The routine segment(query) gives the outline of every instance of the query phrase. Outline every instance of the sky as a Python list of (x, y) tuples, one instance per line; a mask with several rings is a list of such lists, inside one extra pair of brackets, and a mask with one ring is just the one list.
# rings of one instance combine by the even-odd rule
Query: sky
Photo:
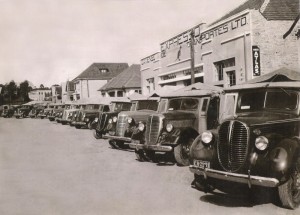
[(27, 80), (38, 86), (42, 84), (49, 87), (54, 84), (60, 84), (68, 80), (72, 80), (94, 62), (124, 62), (130, 64), (139, 64), (141, 59), (160, 50), (160, 43), (200, 23), (204, 22), (208, 24), (219, 18), (246, 0), (111, 0), (0, 0), (0, 85), (13, 80), (18, 83)]

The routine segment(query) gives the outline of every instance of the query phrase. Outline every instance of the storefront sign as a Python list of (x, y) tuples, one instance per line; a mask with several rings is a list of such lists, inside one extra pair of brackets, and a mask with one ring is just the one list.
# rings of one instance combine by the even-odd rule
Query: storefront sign
[(252, 46), (252, 50), (253, 66), (253, 76), (259, 76), (261, 75), (260, 60), (260, 50), (258, 46)]
[(142, 59), (141, 61), (141, 65), (144, 65), (148, 63), (153, 62), (156, 60), (156, 55), (158, 54), (154, 54), (152, 55)]
[[(218, 37), (220, 35), (225, 34), (229, 32), (244, 26), (248, 24), (249, 20), (248, 22), (249, 17), (247, 13), (246, 15), (242, 16), (211, 29), (203, 32), (200, 31), (201, 24), (193, 28), (194, 30), (194, 45), (200, 44), (205, 41), (208, 40)], [(170, 49), (176, 48), (178, 46), (183, 47), (185, 44), (187, 48), (188, 47), (190, 46), (191, 34), (192, 29), (190, 29), (186, 31), (162, 43), (161, 44), (161, 56), (162, 58), (166, 57), (167, 51)]]

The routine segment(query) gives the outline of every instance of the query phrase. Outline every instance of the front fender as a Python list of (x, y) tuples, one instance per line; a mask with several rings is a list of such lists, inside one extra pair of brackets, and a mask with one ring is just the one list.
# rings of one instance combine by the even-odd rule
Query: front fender
[(271, 163), (271, 169), (272, 171), (275, 175), (274, 176), (281, 179), (281, 181), (287, 180), (288, 179), (284, 176), (289, 175), (292, 169), (296, 159), (298, 158), (299, 154), (299, 140), (297, 139), (284, 139), (272, 149), (269, 156)]
[(191, 138), (196, 139), (199, 134), (197, 131), (192, 128), (188, 128), (181, 130), (178, 136), (178, 138), (176, 138), (175, 145), (182, 144), (182, 143), (186, 143), (186, 139), (187, 140)]
[(201, 160), (205, 161), (209, 161), (211, 162), (218, 158), (217, 157), (216, 147), (217, 141), (216, 136), (217, 138), (216, 132), (218, 131), (212, 130), (210, 131), (212, 132), (214, 139), (213, 137), (212, 143), (208, 145), (204, 145), (201, 140), (201, 135), (198, 135), (194, 142), (193, 143), (190, 150), (190, 155), (191, 159)]

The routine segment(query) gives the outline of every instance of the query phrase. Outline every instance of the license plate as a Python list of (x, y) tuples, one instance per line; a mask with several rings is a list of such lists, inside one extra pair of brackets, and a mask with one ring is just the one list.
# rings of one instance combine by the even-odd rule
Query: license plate
[(194, 160), (194, 166), (196, 166), (202, 169), (209, 168), (210, 168), (210, 162), (208, 161)]

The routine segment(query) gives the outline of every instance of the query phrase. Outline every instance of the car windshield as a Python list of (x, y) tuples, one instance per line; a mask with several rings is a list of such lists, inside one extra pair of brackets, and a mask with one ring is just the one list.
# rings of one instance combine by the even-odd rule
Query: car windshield
[(266, 110), (283, 110), (281, 109), (290, 110), (294, 110), (297, 108), (298, 100), (298, 94), (295, 92), (287, 90), (281, 89), (278, 89), (274, 90), (264, 90), (260, 91), (244, 92), (240, 93), (237, 105), (237, 113), (248, 112), (254, 112)]
[(119, 111), (129, 111), (131, 107), (131, 103), (116, 103), (115, 102), (114, 111), (118, 112)]
[(187, 98), (179, 98), (175, 99), (171, 99), (169, 102), (169, 106), (168, 109), (169, 111), (180, 110), (196, 110), (198, 107), (199, 101), (197, 99)]
[(137, 110), (152, 110), (157, 111), (158, 107), (158, 102), (155, 100), (146, 100), (144, 101), (138, 101), (137, 108)]
[(90, 110), (99, 109), (100, 105), (90, 104), (86, 106), (86, 110)]

